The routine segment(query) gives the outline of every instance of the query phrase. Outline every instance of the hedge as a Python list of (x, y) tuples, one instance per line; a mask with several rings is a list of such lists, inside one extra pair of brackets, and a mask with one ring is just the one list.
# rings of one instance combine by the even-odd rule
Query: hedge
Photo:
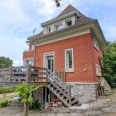
[(15, 87), (10, 87), (12, 86), (8, 87), (10, 86), (0, 86), (0, 94), (4, 93), (8, 93), (15, 92)]

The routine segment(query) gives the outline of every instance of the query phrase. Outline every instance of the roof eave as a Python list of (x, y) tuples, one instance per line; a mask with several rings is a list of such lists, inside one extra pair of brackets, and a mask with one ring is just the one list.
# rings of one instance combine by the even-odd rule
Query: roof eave
[(50, 20), (40, 24), (42, 25), (40, 26), (44, 27), (56, 22), (61, 20), (65, 18), (67, 18), (73, 15), (77, 14), (79, 16), (78, 12), (76, 10), (74, 11), (73, 11), (69, 13), (62, 16), (58, 17), (55, 18)]
[(60, 30), (56, 32), (57, 31), (50, 33), (52, 34), (46, 34), (38, 38), (32, 39), (31, 41), (35, 43), (38, 41), (40, 41), (45, 38), (49, 38), (48, 39), (52, 37), (53, 36), (58, 36), (64, 33), (65, 32), (72, 31), (70, 30), (74, 29), (78, 27), (78, 31), (80, 31), (82, 29), (87, 28), (91, 28), (96, 35), (96, 31), (98, 36), (96, 37), (99, 38), (99, 42), (100, 41), (102, 45), (102, 49), (104, 50), (106, 46), (107, 46), (106, 41), (101, 29), (97, 20), (96, 19), (92, 21), (82, 25), (76, 26), (78, 25), (74, 25), (70, 27), (69, 26), (66, 30), (65, 28)]

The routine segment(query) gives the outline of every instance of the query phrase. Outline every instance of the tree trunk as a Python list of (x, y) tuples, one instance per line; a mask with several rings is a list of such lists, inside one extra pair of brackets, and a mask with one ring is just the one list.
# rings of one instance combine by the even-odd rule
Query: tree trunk
[(24, 112), (23, 116), (28, 116), (28, 104), (30, 103), (26, 102), (24, 104)]

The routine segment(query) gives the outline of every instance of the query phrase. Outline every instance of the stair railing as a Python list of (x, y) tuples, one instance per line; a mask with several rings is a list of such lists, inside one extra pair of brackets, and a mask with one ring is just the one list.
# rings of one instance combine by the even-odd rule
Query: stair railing
[(54, 84), (54, 88), (55, 87), (63, 94), (68, 98), (69, 102), (70, 105), (71, 103), (71, 86), (67, 84), (64, 80), (59, 77), (54, 73), (48, 69), (47, 70), (47, 76), (48, 74), (47, 78), (48, 76), (48, 80), (53, 86)]

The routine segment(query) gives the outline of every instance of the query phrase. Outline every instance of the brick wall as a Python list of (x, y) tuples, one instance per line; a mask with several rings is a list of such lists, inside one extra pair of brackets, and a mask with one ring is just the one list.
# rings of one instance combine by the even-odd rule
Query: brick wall
[[(96, 49), (93, 46), (93, 39), (90, 33), (74, 37), (59, 41), (50, 43), (48, 44), (43, 45), (36, 47), (36, 57), (37, 57), (40, 59), (35, 61), (35, 65), (38, 66), (43, 67), (43, 61), (44, 53), (53, 52), (55, 52), (55, 69), (65, 69), (65, 49), (68, 49), (73, 48), (74, 56), (74, 72), (67, 72), (66, 75), (66, 81), (69, 82), (94, 82), (95, 80), (95, 62), (97, 62), (95, 57), (102, 53), (101, 52), (97, 54), (94, 49)], [(85, 72), (82, 70), (84, 69), (88, 70)]]
[[(101, 65), (101, 61), (99, 57), (102, 56), (103, 56), (103, 52), (101, 48), (100, 47), (99, 45), (99, 52), (94, 46), (93, 44), (93, 58), (94, 64), (93, 62), (93, 67), (95, 67), (95, 64), (97, 64), (101, 66)], [(100, 77), (98, 76), (96, 76), (96, 68), (94, 68), (94, 69), (95, 77), (94, 75), (96, 83), (98, 80), (99, 82)], [(92, 40), (93, 42), (94, 44), (94, 40)], [(101, 67), (101, 71), (102, 71), (102, 67)], [(93, 37), (92, 36), (92, 38), (93, 38)]]
[(31, 51), (27, 51), (23, 52), (23, 59), (30, 58), (34, 57), (34, 50), (29, 50)]

